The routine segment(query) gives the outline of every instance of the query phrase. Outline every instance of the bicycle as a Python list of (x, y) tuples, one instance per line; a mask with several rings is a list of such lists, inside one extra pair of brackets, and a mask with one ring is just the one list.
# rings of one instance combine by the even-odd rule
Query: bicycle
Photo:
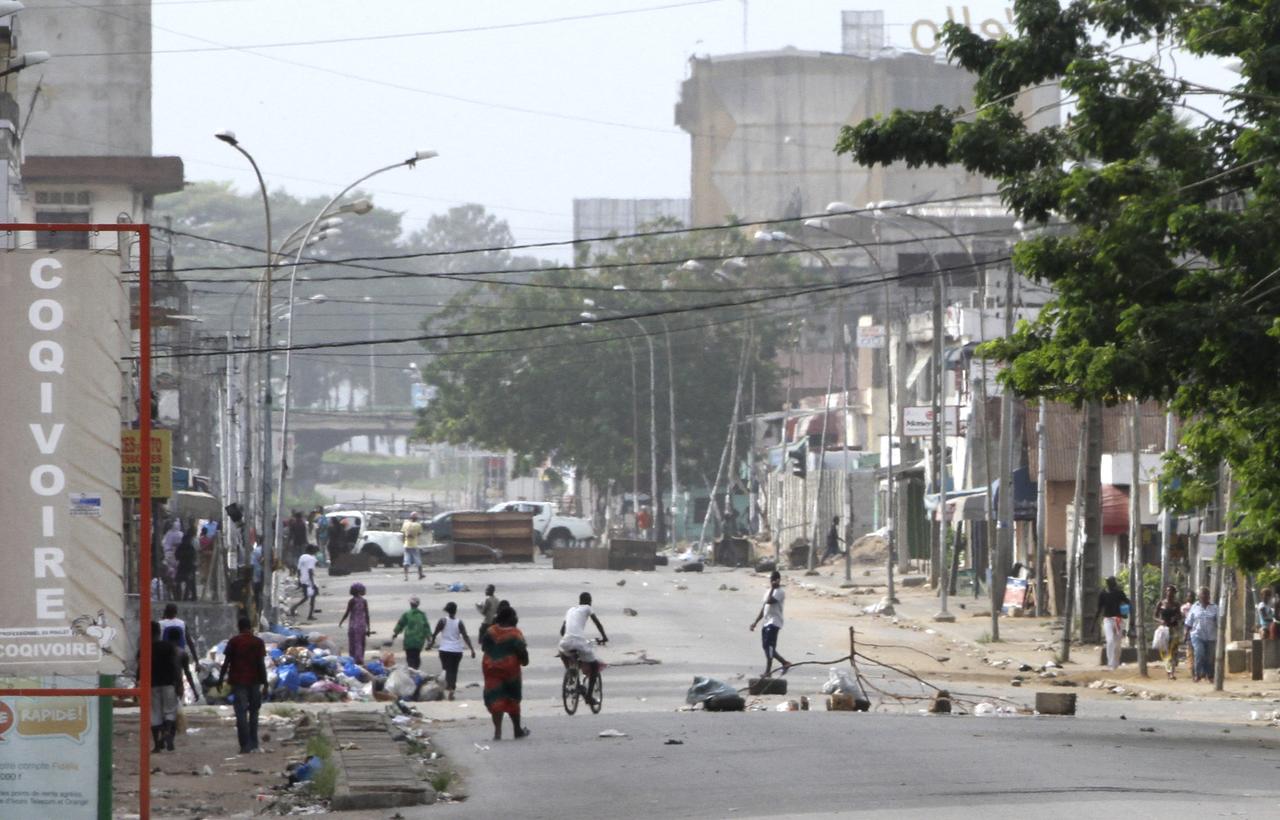
[[(578, 654), (575, 649), (567, 655), (562, 652), (558, 654), (566, 668), (562, 684), (562, 701), (567, 714), (572, 715), (576, 713), (581, 698), (585, 698), (592, 713), (597, 715), (601, 710), (603, 703), (603, 691), (602, 676), (597, 672), (590, 685), (589, 692), (582, 684), (582, 676), (589, 676), (589, 662), (579, 660)], [(596, 644), (604, 643), (597, 639)]]

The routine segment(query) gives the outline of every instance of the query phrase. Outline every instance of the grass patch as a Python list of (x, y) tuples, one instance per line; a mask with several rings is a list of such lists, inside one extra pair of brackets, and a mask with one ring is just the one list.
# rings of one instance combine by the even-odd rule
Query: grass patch
[(981, 644), (990, 644), (996, 642), (991, 636), (990, 632), (983, 632), (975, 641), (976, 643)]
[(268, 710), (269, 714), (287, 719), (291, 719), (300, 714), (301, 710), (295, 706), (285, 704), (271, 705)]
[(449, 787), (455, 779), (455, 772), (446, 769), (442, 769), (431, 774), (429, 782), (432, 787), (437, 793), (444, 792), (448, 792)]
[(333, 761), (333, 750), (329, 740), (323, 735), (318, 733), (311, 736), (308, 740), (306, 748), (307, 757), (317, 757), (323, 762), (320, 771), (311, 779), (311, 790), (318, 796), (325, 799), (331, 799), (336, 787), (337, 769)]

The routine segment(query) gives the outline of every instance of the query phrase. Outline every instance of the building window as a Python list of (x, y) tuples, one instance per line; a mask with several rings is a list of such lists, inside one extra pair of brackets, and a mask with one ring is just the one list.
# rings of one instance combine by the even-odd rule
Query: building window
[[(56, 250), (63, 249), (90, 249), (89, 232), (38, 231), (36, 237), (36, 247), (40, 249)], [(89, 223), (91, 214), (88, 210), (73, 211), (67, 210), (46, 211), (37, 210), (35, 216), (36, 223)]]
[(80, 191), (35, 191), (35, 201), (37, 205), (52, 206), (87, 206), (91, 204), (91, 192), (86, 190)]

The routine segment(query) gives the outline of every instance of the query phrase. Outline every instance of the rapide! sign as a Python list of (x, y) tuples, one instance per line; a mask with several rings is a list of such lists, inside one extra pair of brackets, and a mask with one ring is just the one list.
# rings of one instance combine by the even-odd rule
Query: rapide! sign
[(115, 640), (122, 630), (124, 599), (120, 439), (126, 384), (123, 366), (129, 343), (128, 294), (115, 253), (61, 250), (54, 254), (38, 251), (0, 251), (0, 366), (5, 388), (0, 393), (0, 469), (0, 520), (6, 523), (0, 545), (0, 678), (38, 678), (116, 674), (123, 670), (122, 645)]

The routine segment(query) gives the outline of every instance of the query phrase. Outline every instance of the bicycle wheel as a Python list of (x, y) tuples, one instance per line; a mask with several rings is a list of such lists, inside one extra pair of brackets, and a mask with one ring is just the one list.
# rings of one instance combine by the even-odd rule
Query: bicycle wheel
[(579, 678), (576, 668), (570, 668), (565, 671), (562, 687), (562, 695), (563, 705), (567, 714), (573, 715), (578, 707), (580, 694)]
[(602, 676), (597, 674), (590, 685), (590, 689), (588, 693), (588, 703), (593, 714), (598, 714), (601, 710), (603, 702), (603, 691)]

